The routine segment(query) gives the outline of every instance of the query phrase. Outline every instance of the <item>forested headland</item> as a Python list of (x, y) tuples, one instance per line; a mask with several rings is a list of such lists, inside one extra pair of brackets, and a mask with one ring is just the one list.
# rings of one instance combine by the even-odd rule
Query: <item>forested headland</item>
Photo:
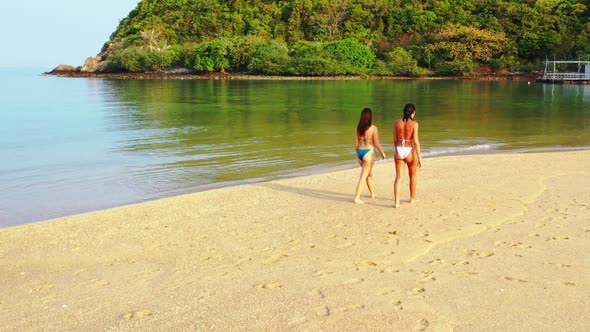
[(318, 76), (349, 75), (422, 76), (426, 75), (453, 76), (481, 73), (526, 72), (540, 68), (544, 59), (587, 59), (590, 55), (590, 0), (299, 0), (285, 1), (251, 0), (142, 0), (119, 25), (102, 48), (96, 72), (151, 72), (180, 68), (198, 73), (224, 72), (269, 75)]

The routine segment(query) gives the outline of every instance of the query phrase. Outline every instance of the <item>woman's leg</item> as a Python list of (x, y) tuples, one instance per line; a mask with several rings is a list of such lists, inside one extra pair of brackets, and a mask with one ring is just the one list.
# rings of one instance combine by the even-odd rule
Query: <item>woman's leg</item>
[(366, 179), (366, 183), (368, 188), (371, 195), (371, 198), (375, 198), (374, 188), (374, 184), (372, 176), (373, 166), (374, 166), (374, 162), (371, 162), (369, 173)]
[(415, 154), (414, 150), (407, 159), (409, 178), (410, 197), (410, 201), (411, 203), (416, 202), (417, 184), (417, 172), (418, 160)]
[(400, 206), (400, 192), (401, 184), (405, 162), (403, 159), (400, 159), (396, 158), (395, 161), (396, 172), (396, 176), (394, 184), (394, 205), (396, 208)]
[(364, 203), (360, 198), (363, 183), (366, 183), (368, 177), (371, 172), (371, 168), (374, 161), (374, 152), (368, 152), (364, 157), (362, 163), (362, 167), (361, 174), (359, 180), (357, 184), (354, 202), (357, 203)]

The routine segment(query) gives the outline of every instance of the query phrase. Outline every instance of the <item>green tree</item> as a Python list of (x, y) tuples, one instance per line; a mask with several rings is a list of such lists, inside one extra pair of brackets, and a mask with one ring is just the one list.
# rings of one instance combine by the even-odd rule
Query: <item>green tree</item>
[[(294, 0), (286, 1), (254, 0), (142, 0), (120, 23), (103, 47), (104, 57), (117, 57), (110, 62), (113, 68), (141, 68), (151, 63), (140, 51), (162, 51), (181, 48), (192, 52), (198, 44), (230, 39), (235, 44), (228, 47), (226, 56), (231, 65), (225, 69), (244, 71), (258, 66), (265, 57), (252, 58), (259, 45), (271, 40), (284, 45), (288, 49), (296, 49), (301, 42), (337, 43), (343, 40), (353, 40), (368, 49), (382, 61), (386, 61), (386, 54), (399, 47), (420, 60), (419, 65), (426, 67), (455, 63), (454, 68), (470, 68), (472, 64), (479, 65), (490, 64), (529, 67), (548, 56), (570, 59), (590, 52), (590, 0), (333, 0)], [(353, 53), (345, 55), (326, 45), (327, 49), (318, 50), (313, 61), (297, 57), (298, 66), (288, 68), (308, 68), (311, 73), (334, 71), (333, 64), (337, 63), (347, 73), (362, 73), (376, 67), (376, 58), (362, 64), (350, 59), (359, 58), (355, 47), (348, 49)], [(200, 68), (209, 68), (216, 65), (203, 63)], [(329, 60), (319, 58), (326, 55), (325, 51), (331, 54)], [(260, 43), (246, 38), (259, 38)], [(215, 55), (209, 54), (210, 60), (214, 62)], [(243, 57), (239, 55), (240, 50), (246, 51)], [(291, 58), (282, 54), (283, 60)]]
[(248, 71), (248, 66), (257, 50), (265, 41), (262, 37), (249, 35), (244, 37), (236, 37), (228, 47), (228, 56), (231, 67), (232, 70), (241, 71), (241, 72)]
[(508, 39), (504, 33), (500, 33), (454, 24), (448, 24), (432, 36), (433, 42), (427, 46), (427, 51), (431, 52), (436, 51), (446, 55), (447, 60), (451, 61), (465, 59), (480, 61), (488, 61), (495, 57), (502, 55), (507, 46)]
[(231, 44), (228, 40), (214, 40), (216, 41), (206, 42), (199, 44), (188, 58), (187, 62), (187, 66), (192, 69), (202, 72), (224, 71), (225, 69), (230, 67), (229, 53), (228, 50)]
[(119, 71), (140, 72), (159, 71), (163, 69), (177, 65), (180, 58), (179, 54), (174, 50), (168, 50), (157, 52), (150, 52), (134, 47), (124, 49), (115, 51), (108, 59), (106, 69), (108, 71), (115, 72)]
[(419, 70), (417, 65), (417, 61), (413, 58), (411, 54), (404, 49), (399, 47), (386, 54), (386, 61), (390, 69), (391, 73), (395, 75), (412, 76), (418, 74)]
[(349, 38), (332, 42), (325, 44), (322, 49), (333, 58), (341, 62), (345, 66), (349, 67), (347, 71), (352, 74), (362, 74), (367, 72), (368, 68), (372, 67), (376, 59), (375, 54), (367, 47), (354, 39)]
[(254, 53), (250, 62), (247, 67), (251, 71), (256, 73), (276, 75), (285, 73), (290, 66), (290, 62), (289, 51), (287, 45), (280, 41), (273, 40), (259, 46)]

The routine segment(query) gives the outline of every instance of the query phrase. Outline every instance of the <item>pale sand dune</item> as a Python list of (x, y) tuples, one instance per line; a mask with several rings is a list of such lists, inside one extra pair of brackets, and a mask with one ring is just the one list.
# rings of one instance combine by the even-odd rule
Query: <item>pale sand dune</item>
[(590, 151), (550, 153), (465, 156), (427, 159), (419, 174), (419, 203), (408, 204), (407, 177), (403, 186), (402, 207), (392, 208), (393, 162), (379, 162), (374, 171), (378, 198), (363, 197), (365, 205), (351, 203), (359, 169), (208, 191), (24, 226), (0, 229), (0, 331), (86, 331), (109, 330), (138, 331), (478, 331), (590, 331)]

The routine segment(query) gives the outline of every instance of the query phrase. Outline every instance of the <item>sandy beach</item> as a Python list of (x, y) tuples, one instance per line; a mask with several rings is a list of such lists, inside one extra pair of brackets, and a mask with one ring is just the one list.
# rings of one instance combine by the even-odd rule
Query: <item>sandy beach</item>
[(425, 159), (418, 176), (418, 203), (409, 204), (408, 179), (404, 178), (401, 207), (395, 210), (392, 199), (394, 168), (391, 158), (377, 163), (374, 170), (377, 198), (370, 199), (365, 188), (362, 205), (352, 203), (359, 168), (336, 172), (212, 190), (32, 224), (0, 229), (0, 331), (475, 331), (590, 331), (590, 150), (566, 152), (456, 156)]

